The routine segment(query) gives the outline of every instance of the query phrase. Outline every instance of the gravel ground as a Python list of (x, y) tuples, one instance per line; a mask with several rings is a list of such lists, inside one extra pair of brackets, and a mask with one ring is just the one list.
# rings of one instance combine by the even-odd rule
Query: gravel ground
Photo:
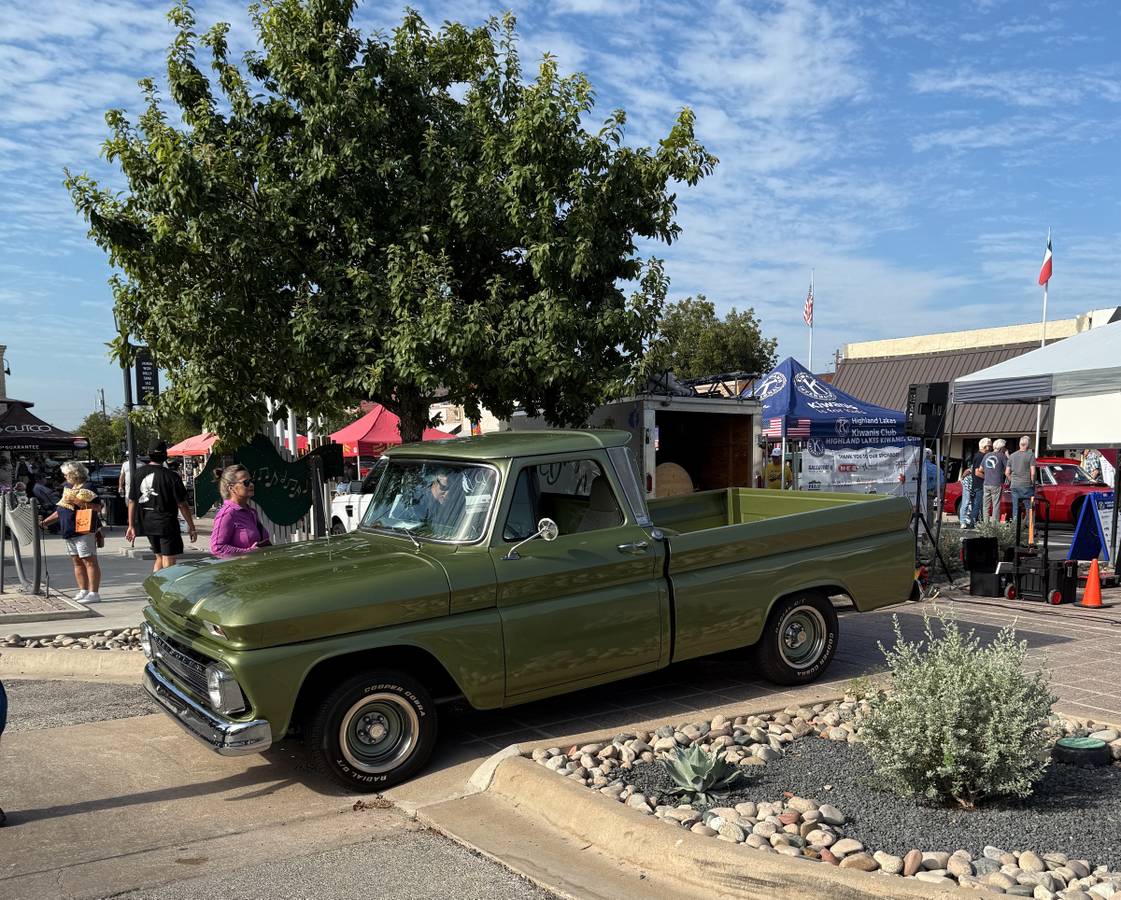
[[(924, 806), (878, 789), (869, 754), (863, 746), (809, 737), (795, 742), (782, 758), (767, 764), (750, 784), (729, 795), (722, 796), (715, 806), (731, 806), (740, 801), (782, 801), (784, 791), (839, 807), (849, 821), (836, 830), (863, 843), (867, 847), (901, 856), (911, 849), (953, 851), (963, 848), (978, 858), (985, 844), (1011, 850), (1058, 851), (1115, 869), (1121, 868), (1121, 846), (1116, 837), (1121, 831), (1121, 769), (1111, 766), (1086, 770), (1053, 762), (1033, 795), (1022, 802), (988, 806), (971, 811)], [(648, 795), (665, 791), (672, 785), (659, 764), (636, 764), (627, 780)]]
[(338, 849), (173, 883), (158, 888), (114, 895), (115, 900), (196, 900), (201, 897), (220, 897), (226, 900), (319, 900), (326, 897), (338, 900), (366, 900), (370, 898), (407, 898), (411, 900), (446, 900), (450, 897), (495, 900), (556, 900), (555, 896), (517, 875), (443, 837), (430, 832), (413, 832)]
[(140, 685), (61, 680), (49, 681), (12, 679), (5, 682), (9, 705), (6, 733), (64, 726), (145, 715), (157, 711)]

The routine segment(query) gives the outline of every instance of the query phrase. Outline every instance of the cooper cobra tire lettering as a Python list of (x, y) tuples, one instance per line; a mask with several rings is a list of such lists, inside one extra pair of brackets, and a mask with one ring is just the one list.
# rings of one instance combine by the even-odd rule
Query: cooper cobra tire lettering
[[(407, 780), (427, 762), (435, 745), (438, 721), (425, 686), (409, 673), (389, 670), (356, 674), (329, 691), (312, 714), (307, 745), (313, 766), (350, 789), (361, 792), (375, 791)], [(416, 729), (405, 737), (412, 742), (411, 748), (399, 750), (399, 757), (368, 756), (368, 739), (364, 745), (352, 743), (345, 747), (340, 744), (343, 721), (349, 715), (356, 716), (362, 711), (363, 697), (381, 694), (385, 699), (371, 698), (370, 704), (383, 704), (383, 714), (393, 719), (391, 696), (399, 699), (398, 703), (402, 708), (399, 720), (407, 729)], [(382, 771), (364, 771), (360, 764), (368, 759), (372, 768), (382, 768)], [(356, 739), (348, 722), (346, 733), (348, 741)], [(387, 758), (394, 767), (386, 770)], [(412, 712), (404, 715), (405, 707)]]

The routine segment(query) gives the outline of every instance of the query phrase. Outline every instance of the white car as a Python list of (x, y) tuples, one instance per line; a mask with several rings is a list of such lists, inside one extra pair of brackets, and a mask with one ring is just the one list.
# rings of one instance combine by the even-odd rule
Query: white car
[(362, 480), (342, 481), (337, 484), (331, 499), (329, 528), (333, 534), (343, 534), (355, 530), (360, 522), (368, 506), (382, 470), (383, 463), (380, 459)]

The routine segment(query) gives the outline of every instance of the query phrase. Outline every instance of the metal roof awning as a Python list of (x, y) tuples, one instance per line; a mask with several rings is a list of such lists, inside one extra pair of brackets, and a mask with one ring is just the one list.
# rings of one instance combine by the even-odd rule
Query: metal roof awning
[[(877, 404), (891, 408), (905, 408), (910, 383), (951, 382), (960, 377), (1030, 353), (1039, 346), (1033, 343), (900, 356), (847, 359), (841, 362), (832, 382), (833, 386)], [(953, 431), (955, 435), (966, 436), (1023, 433), (1035, 427), (1035, 412), (1033, 407), (998, 400), (958, 408), (954, 414)]]

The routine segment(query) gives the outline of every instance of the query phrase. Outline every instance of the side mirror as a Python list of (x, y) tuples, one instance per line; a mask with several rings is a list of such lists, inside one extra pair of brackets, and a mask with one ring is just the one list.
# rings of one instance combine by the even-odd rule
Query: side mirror
[(542, 538), (547, 542), (551, 542), (557, 539), (559, 532), (559, 528), (556, 522), (548, 518), (542, 518), (538, 523), (538, 531), (512, 547), (501, 559), (509, 561), (520, 559), (520, 555), (517, 552), (518, 548), (529, 542), (538, 538)]

